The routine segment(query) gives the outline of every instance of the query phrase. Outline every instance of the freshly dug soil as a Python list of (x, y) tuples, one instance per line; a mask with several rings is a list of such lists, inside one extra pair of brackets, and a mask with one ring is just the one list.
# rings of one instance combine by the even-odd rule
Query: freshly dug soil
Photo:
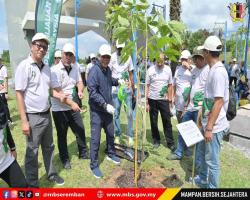
[(134, 180), (134, 169), (132, 168), (118, 168), (113, 171), (111, 175), (103, 180), (103, 186), (105, 187), (120, 188), (137, 188), (135, 187), (142, 188), (168, 188), (179, 187), (184, 184), (183, 183), (179, 178), (174, 171), (174, 169), (169, 169), (165, 170), (165, 169), (161, 167), (157, 167), (151, 171), (147, 171), (141, 170), (139, 177), (138, 175), (137, 187)]

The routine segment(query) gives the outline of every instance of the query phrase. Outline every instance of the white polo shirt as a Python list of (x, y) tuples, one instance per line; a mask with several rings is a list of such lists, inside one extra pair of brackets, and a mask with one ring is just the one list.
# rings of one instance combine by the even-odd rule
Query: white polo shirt
[(213, 133), (217, 133), (229, 128), (229, 123), (226, 117), (226, 113), (228, 108), (229, 98), (229, 84), (228, 75), (226, 70), (224, 66), (221, 62), (217, 62), (210, 70), (208, 76), (205, 86), (205, 93), (204, 91), (205, 98), (203, 103), (202, 112), (202, 124), (204, 129), (205, 129), (207, 124), (209, 115), (213, 107), (214, 103), (214, 98), (217, 97), (222, 97), (224, 102), (224, 103), (221, 109), (218, 117), (215, 123), (212, 131)]
[(30, 56), (28, 58), (24, 60), (17, 66), (15, 74), (15, 90), (17, 91), (21, 91), (24, 93), (24, 97), (25, 109), (26, 113), (32, 113), (43, 112), (47, 111), (50, 107), (49, 98), (49, 92), (50, 86), (51, 72), (49, 66), (45, 64), (41, 70), (39, 68), (37, 65)]
[(187, 108), (188, 111), (195, 111), (199, 110), (202, 106), (203, 101), (204, 97), (205, 84), (208, 76), (209, 70), (210, 70), (209, 65), (207, 65), (200, 69), (196, 67), (192, 70), (192, 82), (191, 84), (192, 86), (190, 94), (190, 101)]
[(177, 111), (183, 111), (184, 107), (186, 103), (184, 96), (186, 97), (187, 93), (187, 91), (191, 89), (191, 83), (192, 77), (191, 72), (190, 70), (185, 68), (182, 66), (178, 66), (175, 72), (174, 78), (173, 80), (173, 84), (176, 88), (175, 105)]
[[(69, 75), (61, 61), (56, 65), (54, 65), (51, 69), (51, 84), (52, 88), (61, 88), (64, 94), (69, 94), (68, 98), (72, 99), (78, 95), (76, 92), (75, 88), (76, 84), (80, 81), (82, 81), (79, 69), (75, 64), (71, 65), (71, 69), (69, 73)], [(71, 107), (65, 104), (66, 103), (61, 103), (59, 99), (52, 97), (51, 96), (52, 111), (64, 111), (71, 110)]]
[[(117, 52), (115, 52), (111, 55), (111, 59), (109, 65), (109, 66), (112, 72), (112, 77), (118, 79), (124, 79), (125, 81), (129, 81), (129, 72), (133, 70), (134, 70), (133, 61), (132, 63), (132, 59), (130, 56), (128, 59), (125, 63), (121, 63), (121, 59), (120, 56), (117, 55)], [(113, 86), (112, 89), (113, 93), (117, 93), (118, 91), (118, 86)]]
[(167, 91), (168, 93), (168, 85), (172, 84), (172, 73), (170, 67), (166, 65), (165, 64), (163, 68), (159, 68), (155, 65), (151, 67), (150, 67), (147, 72), (146, 80), (147, 86), (149, 83), (149, 94), (148, 98), (155, 100), (167, 100), (168, 98)]
[(234, 64), (232, 67), (230, 76), (233, 77), (237, 77), (236, 72), (238, 69), (239, 71), (239, 68), (237, 64)]
[(4, 130), (2, 129), (0, 129), (0, 174), (6, 169), (10, 166), (15, 159), (14, 158), (11, 154), (9, 150), (9, 148), (7, 142), (7, 137), (5, 133), (4, 135)]
[[(2, 68), (0, 64), (0, 66), (1, 67), (0, 72), (0, 84), (3, 84), (5, 79), (8, 78), (7, 71), (7, 70), (6, 66), (2, 65)], [(4, 89), (0, 90), (0, 93), (6, 93), (7, 92), (6, 88), (2, 88)]]

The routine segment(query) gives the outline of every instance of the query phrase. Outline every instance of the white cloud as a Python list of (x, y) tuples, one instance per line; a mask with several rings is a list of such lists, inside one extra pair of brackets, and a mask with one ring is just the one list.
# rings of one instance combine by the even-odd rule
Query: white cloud
[[(78, 36), (78, 47), (79, 49), (78, 54), (80, 58), (82, 58), (86, 57), (91, 53), (97, 53), (100, 45), (107, 42), (106, 40), (94, 32), (93, 31), (89, 31), (87, 32), (82, 34)], [(62, 49), (63, 45), (68, 42), (72, 43), (73, 45), (75, 42), (75, 38), (70, 38), (72, 39), (58, 39), (57, 42), (57, 48)]]

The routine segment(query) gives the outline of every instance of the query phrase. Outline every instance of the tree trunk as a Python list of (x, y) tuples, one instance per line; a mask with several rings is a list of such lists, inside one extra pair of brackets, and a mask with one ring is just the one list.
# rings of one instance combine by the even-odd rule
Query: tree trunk
[(180, 21), (181, 17), (180, 19), (181, 9), (181, 0), (170, 0), (170, 20), (175, 20)]

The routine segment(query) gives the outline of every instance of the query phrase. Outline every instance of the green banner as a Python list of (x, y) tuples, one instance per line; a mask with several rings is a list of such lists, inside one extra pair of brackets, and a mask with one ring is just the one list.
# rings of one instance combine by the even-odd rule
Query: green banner
[(53, 64), (54, 56), (54, 52), (56, 44), (57, 37), (59, 25), (62, 6), (62, 0), (37, 0), (36, 9), (36, 13), (35, 24), (36, 32), (40, 32), (43, 33), (48, 36), (50, 43), (47, 54), (46, 55), (44, 59), (44, 62), (50, 66)]

